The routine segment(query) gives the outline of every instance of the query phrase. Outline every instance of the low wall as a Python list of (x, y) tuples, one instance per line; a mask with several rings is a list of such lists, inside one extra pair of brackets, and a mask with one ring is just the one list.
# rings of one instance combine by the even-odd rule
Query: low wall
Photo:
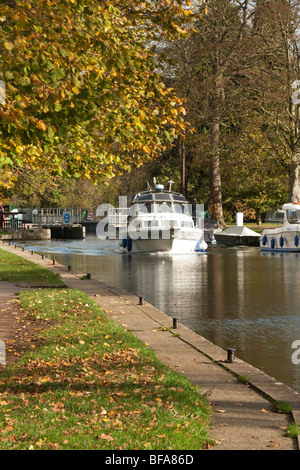
[(51, 238), (58, 239), (81, 239), (85, 238), (85, 229), (86, 228), (79, 225), (77, 226), (52, 226), (48, 229), (51, 231)]

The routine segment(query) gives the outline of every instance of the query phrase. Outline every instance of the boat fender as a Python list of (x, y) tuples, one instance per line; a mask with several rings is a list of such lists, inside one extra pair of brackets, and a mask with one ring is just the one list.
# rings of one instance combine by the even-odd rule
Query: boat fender
[(263, 238), (262, 237), (262, 242), (263, 246), (265, 246), (267, 242), (267, 237), (265, 234)]
[(125, 249), (127, 245), (127, 239), (125, 238), (123, 238), (122, 243), (122, 247)]
[(197, 243), (195, 250), (197, 252), (205, 252), (207, 248), (207, 244), (203, 239), (200, 243), (200, 239)]
[(280, 240), (280, 247), (282, 248), (284, 244), (284, 239), (281, 235)]
[(127, 249), (130, 253), (132, 249), (132, 240), (129, 236), (128, 238), (127, 241)]
[(271, 248), (274, 249), (275, 245), (275, 241), (274, 237), (271, 241)]
[(299, 239), (298, 235), (296, 235), (294, 241), (295, 246), (298, 247), (299, 243)]

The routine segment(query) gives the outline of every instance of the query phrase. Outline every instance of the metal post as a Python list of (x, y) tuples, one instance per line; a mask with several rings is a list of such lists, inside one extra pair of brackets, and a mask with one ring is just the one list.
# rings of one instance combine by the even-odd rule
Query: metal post
[(173, 328), (176, 329), (178, 328), (178, 320), (175, 318), (173, 318)]
[(226, 362), (231, 363), (235, 362), (235, 349), (233, 348), (228, 348), (227, 351), (227, 358)]
[(143, 305), (144, 303), (144, 297), (139, 297), (139, 305)]

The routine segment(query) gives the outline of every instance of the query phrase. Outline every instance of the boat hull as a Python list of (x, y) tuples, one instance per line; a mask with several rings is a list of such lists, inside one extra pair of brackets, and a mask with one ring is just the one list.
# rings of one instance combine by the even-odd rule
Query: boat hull
[(218, 244), (222, 245), (231, 246), (243, 246), (258, 247), (260, 244), (260, 238), (256, 236), (247, 236), (231, 235), (227, 235), (219, 233), (214, 235), (216, 240)]
[(148, 232), (140, 232), (138, 237), (134, 239), (128, 237), (124, 244), (124, 248), (131, 253), (158, 253), (160, 252), (174, 254), (185, 254), (205, 251), (207, 245), (204, 240), (204, 232), (201, 230), (196, 230), (190, 231), (170, 233), (162, 231), (152, 232), (150, 237)]
[(264, 230), (262, 233), (260, 244), (261, 251), (282, 252), (300, 252), (300, 225), (296, 229), (281, 227), (274, 229)]

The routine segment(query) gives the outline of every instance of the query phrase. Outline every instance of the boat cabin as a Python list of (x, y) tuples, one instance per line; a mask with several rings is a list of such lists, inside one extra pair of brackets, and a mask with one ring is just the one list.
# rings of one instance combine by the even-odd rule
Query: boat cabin
[(134, 218), (140, 218), (142, 226), (159, 226), (188, 227), (192, 228), (194, 225), (188, 202), (184, 196), (179, 193), (172, 192), (161, 190), (156, 190), (152, 191), (147, 191), (139, 193), (134, 197), (129, 210), (129, 219)]
[(157, 191), (150, 191), (148, 192), (140, 193), (135, 196), (131, 207), (129, 213), (131, 215), (136, 215), (139, 213), (171, 213), (191, 215), (189, 209), (187, 200), (180, 194), (163, 191), (155, 192)]
[(287, 204), (284, 204), (283, 206), (285, 221), (286, 222), (290, 224), (300, 224), (300, 203), (291, 203)]

